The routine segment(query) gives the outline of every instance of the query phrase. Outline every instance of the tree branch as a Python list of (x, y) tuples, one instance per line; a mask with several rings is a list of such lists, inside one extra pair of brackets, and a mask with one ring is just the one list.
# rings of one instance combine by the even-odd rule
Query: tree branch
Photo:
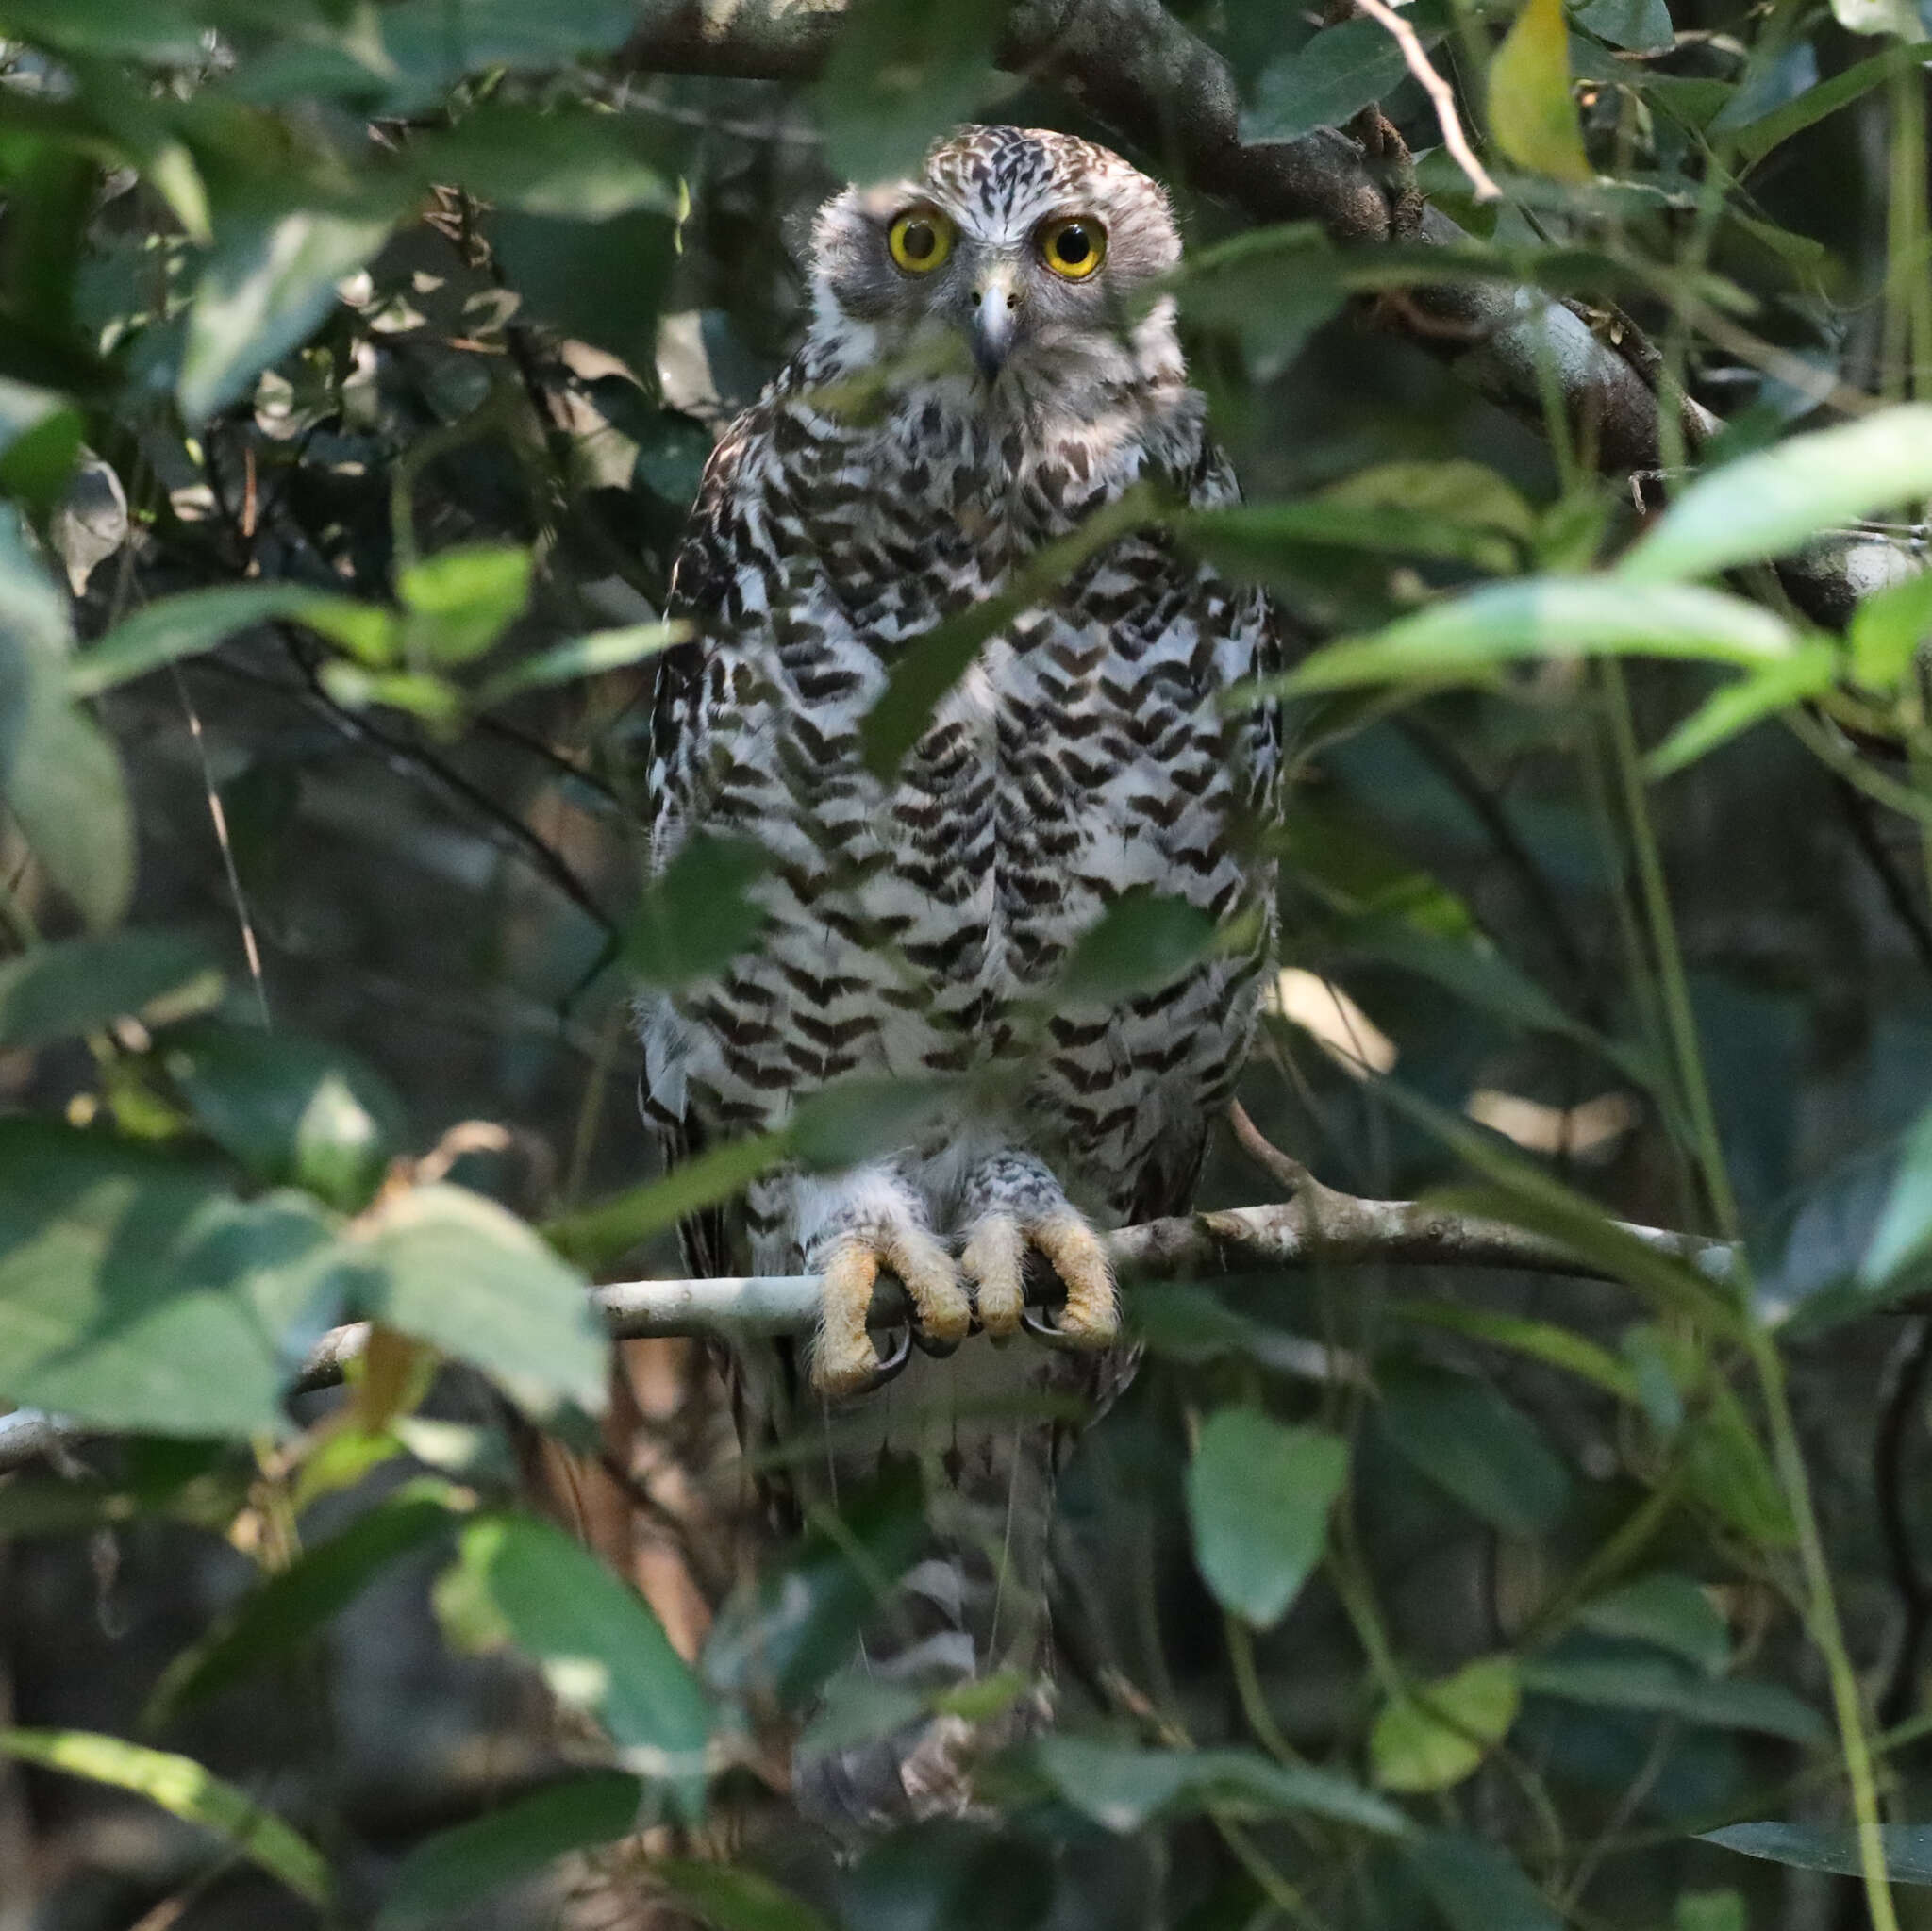
[[(1122, 1274), (1146, 1281), (1374, 1264), (1474, 1267), (1603, 1278), (1603, 1273), (1558, 1243), (1499, 1222), (1415, 1202), (1367, 1200), (1332, 1190), (1297, 1169), (1291, 1198), (1281, 1203), (1154, 1221), (1108, 1235), (1109, 1254)], [(822, 1283), (814, 1274), (622, 1282), (595, 1287), (591, 1296), (613, 1340), (707, 1335), (727, 1337), (801, 1333), (816, 1323)], [(25, 1409), (0, 1417), (0, 1473), (22, 1466), (91, 1432), (58, 1417)], [(291, 1391), (303, 1394), (336, 1385), (367, 1345), (368, 1325), (354, 1323), (329, 1331), (308, 1356)], [(1667, 1230), (1623, 1224), (1623, 1231), (1720, 1279), (1730, 1267), (1730, 1251), (1724, 1243)], [(886, 1329), (905, 1321), (907, 1303), (896, 1283), (883, 1282), (874, 1296), (870, 1324)], [(1046, 1301), (1053, 1290), (1043, 1282), (1028, 1284), (1030, 1299)]]

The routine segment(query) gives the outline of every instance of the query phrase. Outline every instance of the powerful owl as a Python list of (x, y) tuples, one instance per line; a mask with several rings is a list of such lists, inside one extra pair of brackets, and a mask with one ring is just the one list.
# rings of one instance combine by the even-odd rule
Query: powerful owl
[[(653, 857), (660, 867), (697, 834), (749, 841), (770, 861), (753, 891), (767, 917), (759, 944), (708, 981), (651, 1004), (643, 1012), (646, 1115), (675, 1160), (695, 1148), (781, 1125), (800, 1100), (854, 1075), (960, 1080), (960, 1100), (908, 1144), (840, 1173), (778, 1170), (729, 1210), (686, 1226), (694, 1272), (815, 1274), (824, 1277), (809, 1383), (822, 1404), (850, 1401), (844, 1421), (950, 1406), (955, 1416), (1002, 1385), (1100, 1373), (1120, 1331), (1115, 1285), (1097, 1227), (1183, 1210), (1251, 1040), (1274, 877), (1264, 833), (1280, 760), (1277, 720), (1267, 707), (1229, 711), (1222, 699), (1243, 681), (1267, 674), (1277, 634), (1262, 593), (1224, 580), (1176, 545), (1152, 514), (1013, 616), (939, 704), (925, 730), (888, 781), (868, 770), (861, 726), (891, 672), (933, 626), (1008, 587), (1041, 548), (1077, 530), (1139, 482), (1158, 501), (1195, 508), (1231, 502), (1229, 465), (1204, 432), (1205, 402), (1187, 383), (1173, 306), (1160, 286), (1181, 244), (1163, 191), (1112, 152), (1059, 132), (973, 125), (937, 145), (916, 179), (846, 190), (819, 211), (813, 230), (810, 324), (797, 354), (716, 446), (675, 569), (671, 614), (691, 620), (696, 636), (662, 659), (654, 703)], [(1224, 941), (1158, 988), (1115, 1001), (1063, 997), (1069, 955), (1109, 908), (1130, 894), (1183, 900), (1221, 927)], [(880, 1355), (865, 1321), (881, 1272), (902, 1282), (924, 1346), (949, 1352), (976, 1323), (996, 1341), (1022, 1325), (1028, 1253), (1037, 1253), (1065, 1287), (1047, 1323), (1058, 1349), (970, 1342), (882, 1386)], [(1024, 1457), (997, 1447), (980, 1473), (1017, 1485)], [(972, 1451), (949, 1443), (950, 1473), (972, 1487)]]

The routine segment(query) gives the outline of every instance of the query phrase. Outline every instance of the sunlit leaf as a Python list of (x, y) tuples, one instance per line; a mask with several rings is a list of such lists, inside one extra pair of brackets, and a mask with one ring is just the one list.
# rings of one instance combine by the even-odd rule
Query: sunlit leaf
[(675, 622), (638, 624), (593, 632), (565, 641), (523, 659), (485, 684), (475, 696), (478, 706), (486, 708), (528, 690), (585, 679), (629, 666), (686, 641), (691, 633), (689, 624)]
[(327, 1868), (318, 1852), (284, 1822), (189, 1757), (143, 1748), (112, 1737), (82, 1730), (0, 1730), (0, 1750), (24, 1761), (135, 1792), (175, 1816), (211, 1832), (238, 1855), (256, 1864), (309, 1903), (325, 1906), (332, 1891)]
[(1676, 773), (1765, 719), (1830, 689), (1839, 671), (1839, 654), (1830, 644), (1820, 642), (1802, 644), (1791, 656), (1723, 686), (1644, 757), (1644, 774), (1655, 781)]
[(220, 997), (223, 981), (200, 944), (184, 934), (132, 931), (43, 945), (0, 966), (0, 1047), (33, 1048), (97, 1029), (124, 1014), (156, 1025), (206, 1008)]
[(1270, 1628), (1284, 1615), (1322, 1556), (1330, 1507), (1346, 1481), (1349, 1450), (1344, 1440), (1314, 1428), (1284, 1426), (1253, 1408), (1222, 1408), (1205, 1423), (1188, 1473), (1187, 1497), (1197, 1566), (1221, 1603), (1257, 1628)]
[(637, 1776), (619, 1771), (591, 1771), (569, 1776), (518, 1797), (473, 1820), (437, 1833), (411, 1849), (390, 1886), (377, 1922), (378, 1931), (395, 1931), (476, 1905), (502, 1889), (542, 1873), (563, 1856), (624, 1839), (639, 1827), (648, 1788)]
[(1932, 571), (1927, 571), (1862, 598), (1846, 629), (1853, 671), (1858, 682), (1886, 695), (1894, 691), (1913, 661), (1914, 654), (1932, 633)]
[(1424, 1686), (1415, 1695), (1402, 1694), (1387, 1704), (1376, 1720), (1370, 1737), (1370, 1757), (1374, 1783), (1380, 1788), (1407, 1793), (1447, 1790), (1473, 1773), (1490, 1748), (1505, 1737), (1517, 1716), (1521, 1695), (1514, 1661), (1506, 1656), (1474, 1660), (1450, 1676)]
[(1932, 404), (1910, 404), (1886, 408), (1851, 422), (1793, 437), (1704, 475), (1690, 487), (1619, 563), (1616, 574), (1626, 583), (1658, 586), (1786, 554), (1812, 537), (1855, 520), (1932, 493)]
[(478, 543), (455, 546), (400, 572), (396, 590), (407, 613), (406, 633), (409, 645), (422, 649), (440, 664), (459, 664), (487, 653), (524, 611), (529, 599), (533, 567), (531, 552), (519, 546)]
[(1509, 159), (1524, 169), (1568, 182), (1586, 183), (1593, 179), (1570, 88), (1567, 26), (1561, 0), (1526, 0), (1513, 25), (1491, 59), (1488, 92), (1490, 127), (1497, 145)]
[(1283, 1765), (1254, 1753), (1228, 1749), (1202, 1750), (1142, 1749), (1059, 1734), (1041, 1740), (1034, 1759), (1065, 1803), (1105, 1828), (1121, 1835), (1137, 1830), (1154, 1819), (1213, 1810), (1254, 1816), (1309, 1813), (1387, 1835), (1402, 1835), (1409, 1826), (1400, 1811), (1356, 1785), (1335, 1775), (1298, 1765)]
[(558, 1701), (595, 1717), (615, 1744), (624, 1768), (664, 1787), (681, 1816), (692, 1823), (703, 1813), (711, 1709), (701, 1685), (674, 1648), (651, 1607), (585, 1548), (552, 1525), (524, 1517), (491, 1515), (475, 1520), (461, 1531), (458, 1561), (438, 1582), (435, 1601), (446, 1632), (463, 1647), (508, 1640), (531, 1657)]

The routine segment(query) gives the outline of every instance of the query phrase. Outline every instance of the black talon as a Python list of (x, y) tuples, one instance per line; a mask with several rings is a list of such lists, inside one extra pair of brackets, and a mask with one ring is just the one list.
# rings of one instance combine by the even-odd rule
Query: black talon
[(1079, 1344), (1069, 1338), (1046, 1313), (1036, 1310), (1030, 1303), (1024, 1303), (1021, 1309), (1021, 1323), (1025, 1331), (1045, 1345), (1058, 1349), (1073, 1351), (1078, 1349)]
[(915, 1335), (912, 1323), (908, 1323), (892, 1330), (895, 1340), (891, 1353), (881, 1357), (878, 1364), (865, 1383), (853, 1390), (848, 1399), (854, 1399), (875, 1392), (897, 1377), (904, 1370), (909, 1359)]
[(914, 1316), (908, 1324), (912, 1342), (930, 1357), (937, 1359), (948, 1358), (957, 1352), (960, 1344), (958, 1340), (944, 1342), (934, 1340)]

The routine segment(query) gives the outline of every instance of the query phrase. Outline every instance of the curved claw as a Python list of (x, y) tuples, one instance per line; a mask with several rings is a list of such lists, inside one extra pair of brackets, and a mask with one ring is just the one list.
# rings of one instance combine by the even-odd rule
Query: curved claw
[(957, 1353), (963, 1338), (941, 1340), (932, 1337), (915, 1314), (908, 1319), (908, 1329), (911, 1342), (926, 1355), (934, 1359), (945, 1359)]
[(1047, 1346), (1064, 1350), (1081, 1349), (1084, 1344), (1066, 1334), (1047, 1313), (1029, 1303), (1022, 1304), (1020, 1315), (1021, 1323), (1027, 1333)]
[(845, 1398), (850, 1399), (874, 1392), (895, 1379), (908, 1363), (916, 1331), (910, 1322), (891, 1331), (896, 1336), (891, 1352), (881, 1357), (876, 1367), (863, 1383), (851, 1390)]

